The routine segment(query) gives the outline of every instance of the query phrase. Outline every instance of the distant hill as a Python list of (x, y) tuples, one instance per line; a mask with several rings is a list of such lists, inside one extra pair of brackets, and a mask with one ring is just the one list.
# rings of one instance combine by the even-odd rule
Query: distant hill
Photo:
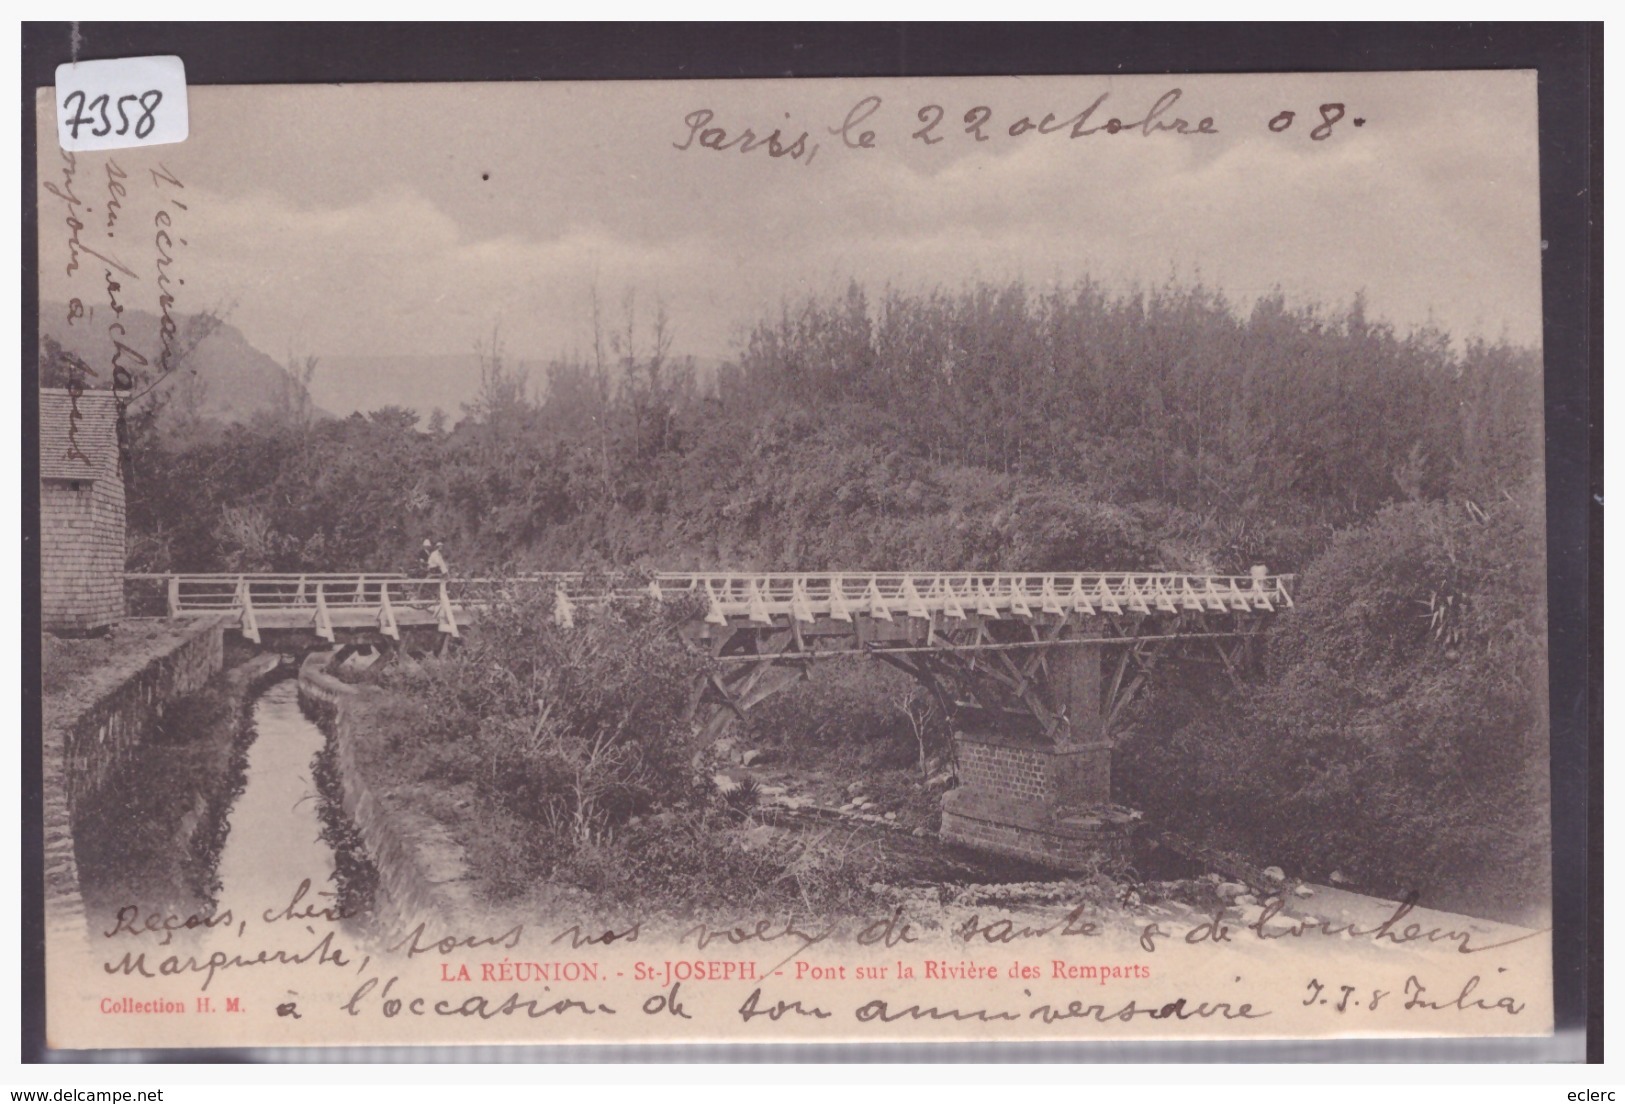
[[(258, 412), (276, 410), (293, 387), (295, 394), (304, 389), (275, 359), (249, 343), (237, 328), (224, 322), (198, 344), (195, 350), (174, 370), (188, 374), (160, 386), (186, 392), (187, 400), (196, 400), (197, 411), (204, 416), (228, 422), (244, 422)], [(98, 375), (89, 381), (93, 389), (111, 388), (111, 364), (115, 348), (102, 310), (69, 326), (64, 304), (46, 303), (41, 307), (40, 334), (42, 344), (48, 337), (84, 360)], [(120, 319), (126, 330), (123, 342), (156, 364), (160, 345), (160, 318), (142, 310), (126, 309)], [(177, 320), (179, 334), (184, 335), (194, 320), (190, 317)], [(332, 416), (318, 403), (318, 416)]]
[[(462, 407), (475, 401), (480, 386), (480, 363), (477, 354), (419, 354), (388, 356), (320, 356), (310, 391), (318, 404), (342, 417), (354, 411), (365, 413), (390, 404), (415, 409), (426, 420), (436, 407), (444, 411), (453, 424), (462, 417)], [(540, 358), (511, 358), (510, 363), (528, 372), (531, 397), (540, 397), (545, 390), (547, 360)], [(703, 391), (713, 388), (721, 362), (715, 358), (695, 358), (696, 381)]]
[[(435, 408), (445, 411), (453, 425), (478, 395), (480, 380), (479, 356), (472, 352), (461, 354), (424, 354), (345, 356), (320, 355), (308, 389), (318, 417), (342, 417), (394, 405), (416, 410), (426, 420)], [(245, 422), (257, 412), (276, 410), (285, 400), (288, 388), (303, 389), (280, 362), (248, 342), (237, 328), (225, 322), (201, 342), (179, 371), (196, 372), (195, 380), (178, 378), (163, 385), (196, 400), (199, 414), (222, 422)], [(43, 304), (39, 336), (56, 340), (64, 350), (76, 354), (100, 374), (89, 382), (93, 389), (109, 389), (114, 345), (102, 310), (68, 327), (63, 303)], [(145, 311), (127, 308), (121, 319), (127, 331), (125, 343), (155, 361), (159, 347), (159, 318)], [(529, 372), (531, 396), (540, 397), (545, 389), (546, 359), (515, 357), (509, 362)], [(696, 381), (704, 391), (714, 387), (720, 360), (696, 357)], [(193, 319), (187, 318), (178, 322), (182, 335)]]

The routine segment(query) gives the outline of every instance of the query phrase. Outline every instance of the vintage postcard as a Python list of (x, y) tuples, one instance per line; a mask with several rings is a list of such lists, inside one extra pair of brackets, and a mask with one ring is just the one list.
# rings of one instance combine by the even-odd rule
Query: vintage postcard
[(1554, 1027), (1536, 74), (1534, 72), (192, 87), (165, 144), (89, 147), (165, 123), (159, 97), (38, 94), (39, 380), (47, 1034), (52, 1048), (827, 1041), (846, 1043), (1547, 1036)]

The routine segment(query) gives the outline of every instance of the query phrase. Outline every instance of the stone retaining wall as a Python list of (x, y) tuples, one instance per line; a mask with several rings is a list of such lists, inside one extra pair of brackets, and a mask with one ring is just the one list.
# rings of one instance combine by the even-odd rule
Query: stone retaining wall
[(126, 662), (129, 670), (111, 669), (101, 683), (106, 689), (73, 706), (48, 703), (42, 734), (44, 881), (47, 936), (60, 934), (84, 939), (87, 925), (73, 840), (76, 812), (135, 751), (161, 719), (169, 702), (199, 689), (223, 667), (222, 627), (204, 622), (185, 634), (177, 643), (152, 657), (132, 656)]
[(350, 817), (379, 876), (374, 905), (375, 918), (387, 941), (401, 937), (421, 923), (429, 933), (442, 933), (473, 914), (473, 890), (462, 848), (442, 824), (404, 802), (396, 802), (367, 777), (358, 751), (364, 699), (383, 691), (352, 686), (323, 671), (331, 653), (313, 653), (300, 666), (298, 686), (301, 698), (323, 718), (323, 727), (334, 744), (345, 813)]

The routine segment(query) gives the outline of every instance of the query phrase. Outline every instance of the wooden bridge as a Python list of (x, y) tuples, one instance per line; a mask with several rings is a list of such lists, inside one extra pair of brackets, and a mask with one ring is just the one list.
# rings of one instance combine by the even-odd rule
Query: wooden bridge
[(374, 634), (399, 640), (402, 628), (431, 625), (450, 637), (460, 636), (459, 624), (470, 618), (469, 606), (452, 600), (453, 587), (448, 580), (414, 579), (392, 573), (249, 573), (147, 574), (126, 573), (126, 592), (150, 589), (161, 592), (163, 612), (170, 618), (222, 617), (230, 620), (246, 639), (260, 644), (266, 631), (304, 630), (332, 643), (344, 632)]
[(585, 609), (603, 603), (691, 597), (698, 613), (681, 631), (716, 660), (714, 672), (696, 694), (696, 725), (707, 740), (768, 696), (807, 675), (816, 661), (863, 653), (902, 670), (930, 690), (954, 727), (960, 786), (944, 797), (943, 835), (975, 846), (1061, 866), (1085, 865), (1126, 838), (1129, 823), (1110, 811), (1111, 748), (1123, 710), (1171, 655), (1218, 664), (1234, 680), (1251, 660), (1252, 644), (1274, 614), (1292, 608), (1291, 578), (1256, 569), (1244, 576), (1151, 572), (832, 572), (828, 573), (660, 572), (633, 579), (558, 573), (498, 578), (416, 579), (394, 574), (194, 574), (127, 576), (135, 584), (161, 589), (169, 617), (224, 617), (256, 643), (268, 632), (312, 633), (325, 641), (371, 637), (400, 639), (404, 628), (454, 639), (484, 610), (529, 588), (548, 588), (555, 624), (572, 628)]

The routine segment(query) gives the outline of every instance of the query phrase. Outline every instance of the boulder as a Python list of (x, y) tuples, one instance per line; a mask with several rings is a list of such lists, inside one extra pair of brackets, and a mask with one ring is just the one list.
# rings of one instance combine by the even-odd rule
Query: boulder
[(1273, 882), (1277, 883), (1281, 883), (1286, 880), (1286, 876), (1281, 868), (1275, 866), (1271, 866), (1263, 870), (1263, 876)]
[(756, 749), (749, 749), (740, 753), (739, 761), (742, 766), (750, 767), (760, 761), (762, 757), (762, 752)]
[(1301, 927), (1308, 929), (1302, 920), (1277, 913), (1261, 926), (1261, 930), (1265, 935), (1284, 936)]
[(1313, 889), (1307, 885), (1301, 884), (1294, 887), (1293, 892), (1294, 896), (1304, 899), (1311, 898), (1314, 894)]
[(1237, 896), (1234, 900), (1235, 904), (1243, 906), (1256, 906), (1258, 902), (1257, 898), (1253, 894), (1247, 893)]
[(894, 811), (889, 811), (884, 814), (884, 819), (887, 821), (895, 821), (897, 818), (897, 813)]
[(1223, 882), (1217, 885), (1216, 892), (1219, 897), (1226, 900), (1235, 900), (1247, 893), (1246, 887), (1240, 883), (1232, 882)]

